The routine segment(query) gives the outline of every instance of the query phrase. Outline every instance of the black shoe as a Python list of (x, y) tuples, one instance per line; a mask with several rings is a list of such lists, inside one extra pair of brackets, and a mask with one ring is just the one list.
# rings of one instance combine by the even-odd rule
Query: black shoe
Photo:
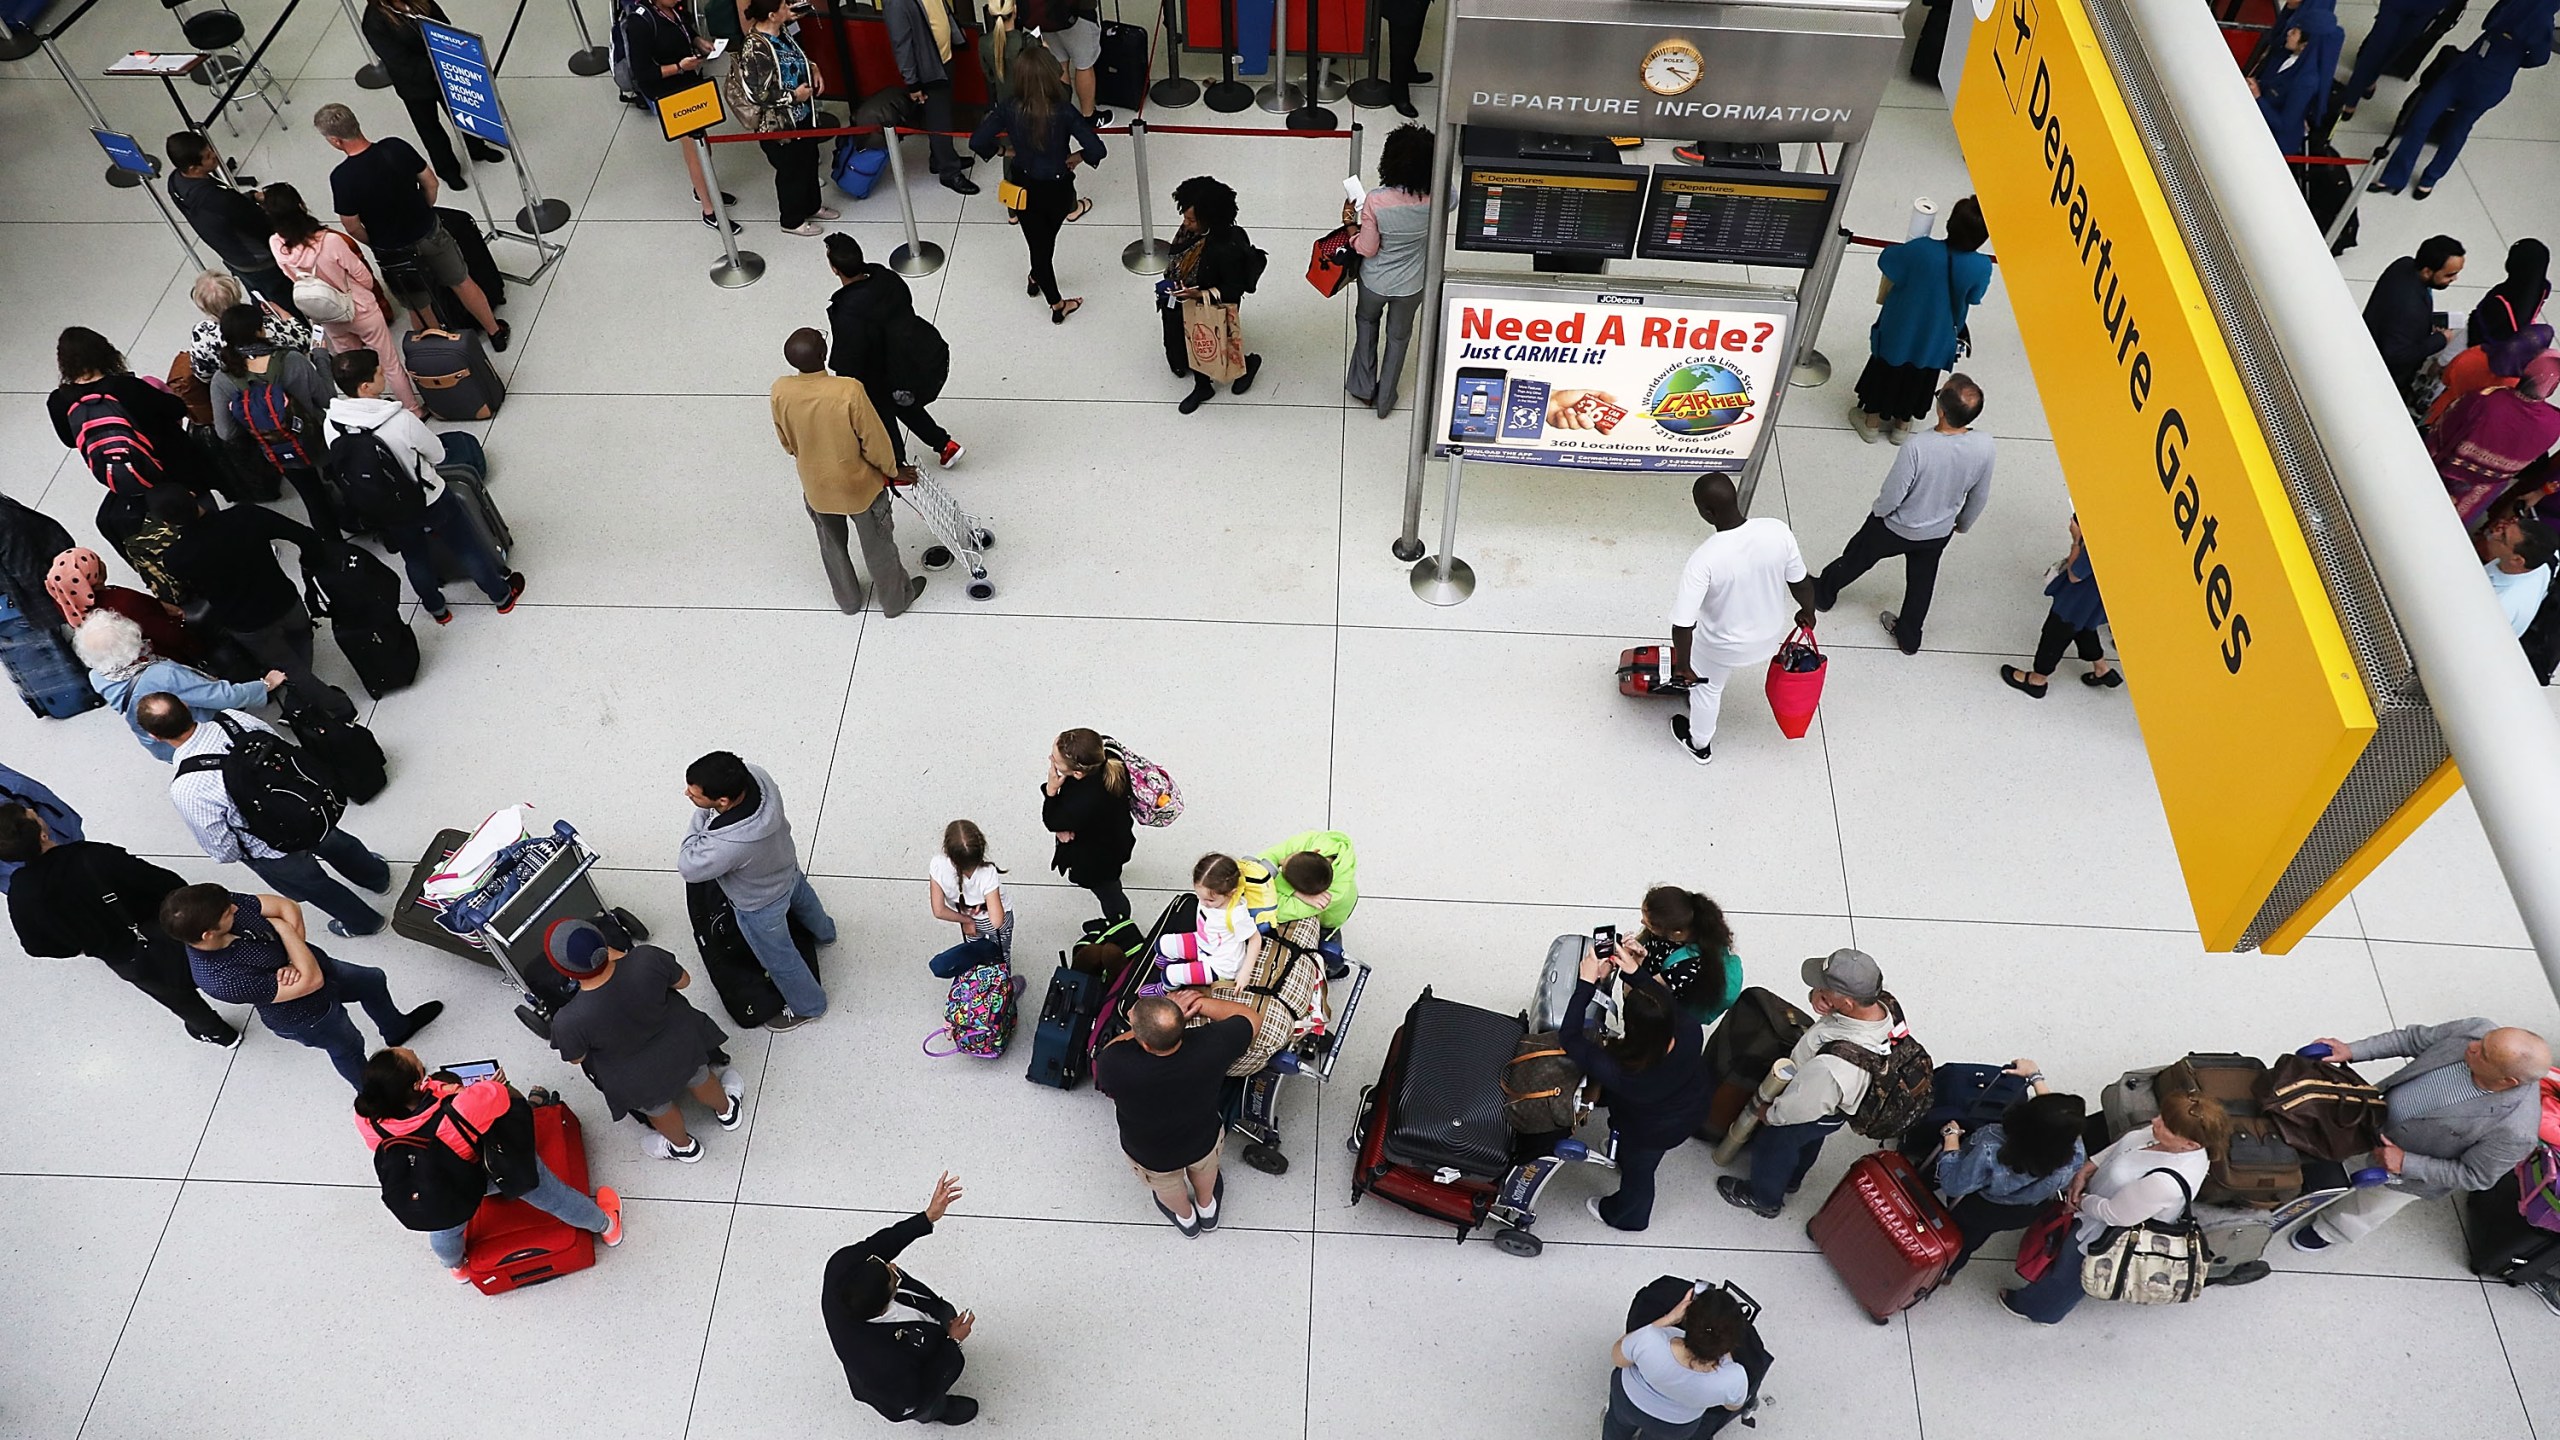
[(1215, 384), (1204, 376), (1196, 376), (1193, 390), (1178, 405), (1179, 412), (1186, 415), (1194, 413), (1215, 393)]
[(458, 171), (448, 175), (439, 174), (439, 178), (444, 188), (460, 191), (464, 191), (469, 188), (465, 177)]
[(501, 321), (495, 334), (489, 337), (491, 350), (503, 352), (508, 348), (512, 335), (511, 323)]
[(1763, 1218), (1776, 1218), (1780, 1212), (1780, 1206), (1762, 1207), (1750, 1196), (1746, 1182), (1735, 1176), (1718, 1177), (1716, 1184), (1717, 1193), (1728, 1203), (1739, 1208), (1744, 1208)]
[(2049, 682), (2030, 682), (2029, 673), (2011, 665), (2004, 664), (1999, 667), (2000, 677), (2005, 684), (2033, 698), (2044, 699), (2048, 691)]
[(1111, 124), (1114, 118), (1115, 112), (1106, 108), (1097, 108), (1089, 118), (1090, 123), (1096, 126), (1103, 126)]
[[(701, 215), (701, 222), (707, 227), (717, 231), (721, 228), (719, 218), (713, 213), (706, 212)], [(728, 232), (732, 235), (742, 233), (742, 228), (738, 221), (732, 220), (728, 222)]]
[(1247, 393), (1251, 388), (1262, 364), (1262, 357), (1258, 354), (1247, 354), (1244, 373), (1233, 382), (1232, 389), (1233, 393), (1240, 395)]
[(1196, 1213), (1197, 1228), (1203, 1233), (1215, 1230), (1223, 1213), (1224, 1176), (1223, 1171), (1214, 1183), (1211, 1205), (1217, 1208), (1210, 1213)]
[(2393, 194), (2398, 192), (2381, 180), (2377, 179), (2368, 183), (2365, 188), (2368, 193), (2376, 193)]
[(398, 1048), (406, 1045), (408, 1041), (436, 1020), (445, 1008), (442, 1001), (431, 1000), (406, 1015), (396, 1035), (386, 1033), (383, 1038), (386, 1047)]
[(965, 1425), (974, 1420), (979, 1412), (979, 1404), (973, 1398), (959, 1395), (948, 1395), (943, 1410), (934, 1423), (954, 1426)]
[(467, 153), (477, 162), (487, 164), (505, 164), (509, 157), (506, 151), (490, 143), (471, 138), (466, 145)]
[(2093, 671), (2084, 673), (2081, 678), (2083, 684), (2095, 688), (2116, 688), (2124, 684), (2121, 668), (2111, 668), (2103, 676)]
[(720, 195), (723, 206), (734, 209), (740, 203), (737, 197), (723, 190)]
[(239, 1042), (242, 1031), (223, 1022), (218, 1030), (199, 1030), (191, 1028), (188, 1032), (193, 1039), (228, 1049)]
[(1402, 117), (1408, 119), (1419, 119), (1419, 112), (1408, 93), (1400, 90), (1391, 97), (1391, 107)]
[(1406, 84), (1425, 85), (1432, 83), (1435, 77), (1432, 72), (1413, 71), (1409, 73)]
[(943, 174), (940, 178), (940, 183), (946, 188), (964, 196), (975, 195), (981, 192), (982, 187), (966, 175), (955, 171)]

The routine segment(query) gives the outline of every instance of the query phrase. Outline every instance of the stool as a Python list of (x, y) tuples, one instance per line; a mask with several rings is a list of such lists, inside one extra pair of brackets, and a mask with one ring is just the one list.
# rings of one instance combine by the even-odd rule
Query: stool
[[(249, 62), (243, 48), (247, 26), (225, 0), (214, 0), (214, 8), (190, 14), (187, 9), (188, 0), (160, 0), (178, 20), (189, 47), (208, 57), (195, 76), (198, 82), (213, 87), (226, 87)], [(281, 117), (273, 91), (290, 104), (290, 90), (261, 62), (244, 87), (268, 106), (272, 115)], [(225, 107), (224, 120), (236, 137), (242, 133)]]

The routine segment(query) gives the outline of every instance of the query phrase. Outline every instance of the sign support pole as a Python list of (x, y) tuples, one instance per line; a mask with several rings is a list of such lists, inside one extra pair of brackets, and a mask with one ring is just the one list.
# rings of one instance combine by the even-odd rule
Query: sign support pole
[(585, 20), (578, 0), (567, 0), (568, 8), (579, 35), (579, 48), (573, 51), (566, 64), (573, 75), (592, 76), (605, 73), (611, 65), (607, 48), (596, 44)]
[(686, 137), (686, 142), (696, 146), (704, 171), (706, 187), (710, 190), (716, 224), (724, 249), (724, 258), (709, 269), (710, 278), (722, 288), (742, 288), (756, 282), (765, 271), (765, 262), (758, 253), (739, 250), (719, 184), (709, 145), (698, 131)]
[(363, 32), (360, 8), (355, 0), (341, 0), (342, 10), (365, 60), (353, 77), (359, 87), (368, 90), (387, 89), (391, 83), (386, 70), (373, 54), (371, 44)]
[(1411, 587), (1418, 598), (1437, 606), (1453, 606), (1469, 599), (1476, 585), (1472, 568), (1453, 554), (1465, 450), (1463, 445), (1451, 446), (1446, 475), (1438, 556), (1418, 561), (1410, 573)]
[(1428, 202), (1429, 217), (1424, 294), (1429, 300), (1427, 321), (1421, 333), (1414, 393), (1401, 531), (1390, 552), (1399, 560), (1414, 561), (1425, 553), (1419, 537), (1425, 466), (1440, 401), (1437, 383), (1450, 220), (1449, 189), (1457, 173), (1458, 128), (1452, 123), (1448, 97), (1454, 85), (1458, 22), (1454, 14), (1445, 20), (1433, 165), (1435, 173)]
[[(1798, 332), (1800, 349), (1788, 385), (1817, 388), (1831, 379), (1833, 363), (1816, 348), (1820, 326), (1845, 250), (1849, 231), (1843, 227), (1830, 239), (1798, 290)], [(1862, 156), (1864, 138), (1849, 141), (1842, 149), (1838, 174), (1843, 213)], [(1743, 510), (1748, 513), (1751, 480), (1756, 479), (1756, 459), (1741, 488)]]
[(1143, 117), (1132, 117), (1129, 127), (1139, 210), (1140, 237), (1125, 247), (1122, 253), (1124, 268), (1134, 274), (1149, 275), (1161, 274), (1169, 267), (1170, 244), (1154, 238), (1151, 188), (1148, 171), (1146, 139), (1147, 127)]
[[(565, 247), (541, 237), (567, 223), (571, 211), (564, 201), (544, 198), (526, 163), (521, 142), (497, 87), (483, 37), (424, 19), (419, 23), (438, 88), (457, 130), (464, 136), (466, 153), (472, 140), (505, 148), (524, 204), (514, 217), (518, 231), (507, 231), (491, 220), (489, 239), (509, 238), (533, 245), (538, 260), (530, 275), (507, 277), (531, 284), (565, 253)], [(486, 196), (480, 202), (487, 216)]]
[(892, 252), (889, 267), (902, 276), (915, 277), (933, 274), (942, 267), (945, 257), (941, 246), (922, 240), (915, 219), (902, 152), (903, 133), (893, 128), (886, 132), (890, 165), (899, 202), (906, 241)]

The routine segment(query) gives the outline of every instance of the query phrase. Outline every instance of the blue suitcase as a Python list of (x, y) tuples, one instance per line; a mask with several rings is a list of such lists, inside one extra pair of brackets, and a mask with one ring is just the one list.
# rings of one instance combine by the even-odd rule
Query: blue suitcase
[(1061, 964), (1052, 975), (1035, 1032), (1027, 1080), (1064, 1091), (1078, 1087), (1087, 1074), (1087, 1038), (1103, 1002), (1104, 977)]
[(29, 710), (44, 718), (67, 718), (105, 704), (90, 684), (59, 625), (49, 617), (37, 618), (20, 609), (5, 587), (0, 587), (0, 662), (4, 662)]
[(2010, 1105), (2027, 1098), (2031, 1093), (2025, 1079), (2000, 1066), (1976, 1064), (1944, 1064), (1933, 1070), (1934, 1101), (1930, 1110), (1901, 1137), (1898, 1149), (1917, 1166), (1927, 1166), (1929, 1154), (1941, 1148), (1943, 1126), (1951, 1120), (1960, 1123), (1968, 1134), (1979, 1126), (2000, 1120)]

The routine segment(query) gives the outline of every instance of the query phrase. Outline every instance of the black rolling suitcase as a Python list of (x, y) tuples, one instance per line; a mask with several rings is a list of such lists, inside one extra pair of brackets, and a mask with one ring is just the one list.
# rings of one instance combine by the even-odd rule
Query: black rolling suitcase
[[(2302, 167), (2301, 180), (2312, 217), (2324, 235), (2351, 198), (2356, 184), (2344, 165), (2311, 165)], [(2352, 216), (2330, 249), (2333, 254), (2341, 254), (2356, 244), (2361, 220)], [(2338, 158), (2336, 147), (2326, 140), (2314, 140), (2308, 152), (2315, 157)]]
[(2469, 1269), (2475, 1274), (2510, 1285), (2560, 1278), (2560, 1234), (2533, 1226), (2524, 1219), (2519, 1208), (2520, 1186), (2518, 1174), (2512, 1171), (2490, 1189), (2466, 1196), (2465, 1228), (2468, 1238)]
[(438, 909), (421, 901), (424, 885), (469, 838), (469, 832), (459, 829), (439, 830), (412, 868), (391, 913), (391, 929), (402, 937), (489, 965), (495, 963), (482, 949), (440, 925)]
[(1148, 27), (1114, 21), (1102, 22), (1095, 81), (1096, 101), (1106, 108), (1142, 109), (1148, 95), (1150, 59)]
[[(784, 1012), (785, 1000), (742, 933), (733, 905), (715, 880), (687, 884), (687, 905), (697, 948), (726, 1011), (739, 1027), (761, 1027)], [(790, 925), (791, 936), (814, 977), (818, 972), (815, 938), (795, 918)]]
[(327, 618), (336, 641), (370, 696), (376, 699), (414, 683), (420, 662), (416, 638), (401, 613), (400, 578), (377, 558), (352, 544), (336, 546), (316, 565), (312, 556), (305, 559), (306, 605), (315, 617)]
[[(505, 277), (495, 264), (494, 257), (475, 219), (466, 211), (438, 206), (434, 212), (442, 228), (454, 241), (465, 262), (469, 277), (478, 285), (493, 311), (506, 304)], [(451, 289), (437, 285), (430, 296), (436, 319), (448, 328), (477, 330), (480, 326)]]
[(2403, 46), (2384, 66), (2384, 75), (2405, 79), (2416, 74), (2420, 66), (2461, 20), (2467, 7), (2465, 0), (2452, 0), (2422, 31), (2420, 35)]
[(1527, 1029), (1519, 1014), (1503, 1014), (1439, 998), (1425, 991), (1407, 1017), (1408, 1047), (1394, 1090), (1381, 1151), (1388, 1162), (1427, 1174), (1448, 1170), (1479, 1179), (1501, 1178), (1512, 1164), (1512, 1135), (1505, 1117), (1501, 1079)]
[(1775, 1361), (1755, 1327), (1761, 1307), (1755, 1299), (1729, 1282), (1710, 1284), (1664, 1275), (1642, 1288), (1631, 1303), (1623, 1333), (1631, 1333), (1658, 1320), (1694, 1290), (1687, 1317), (1717, 1316), (1739, 1322), (1741, 1333), (1732, 1350), (1733, 1358), (1742, 1366), (1748, 1383), (1748, 1397), (1740, 1411), (1711, 1407), (1694, 1435), (1701, 1438), (1714, 1435), (1736, 1419), (1755, 1426), (1750, 1417), (1759, 1405), (1762, 1386)]
[(460, 422), (494, 417), (506, 397), (506, 386), (491, 364), (484, 342), (477, 331), (432, 328), (410, 332), (402, 340), (402, 358), (427, 409), (438, 419)]
[[(446, 486), (456, 497), (467, 521), (475, 525), (504, 566), (514, 544), (511, 529), (489, 496), (484, 480), (475, 468), (449, 462), (437, 468)], [(440, 543), (434, 545), (433, 556), (439, 578), (449, 582), (467, 579), (467, 572), (453, 547)]]
[(36, 614), (20, 608), (5, 586), (0, 586), (0, 656), (30, 711), (43, 718), (68, 718), (105, 703), (90, 685), (86, 671), (72, 651), (57, 614)]

